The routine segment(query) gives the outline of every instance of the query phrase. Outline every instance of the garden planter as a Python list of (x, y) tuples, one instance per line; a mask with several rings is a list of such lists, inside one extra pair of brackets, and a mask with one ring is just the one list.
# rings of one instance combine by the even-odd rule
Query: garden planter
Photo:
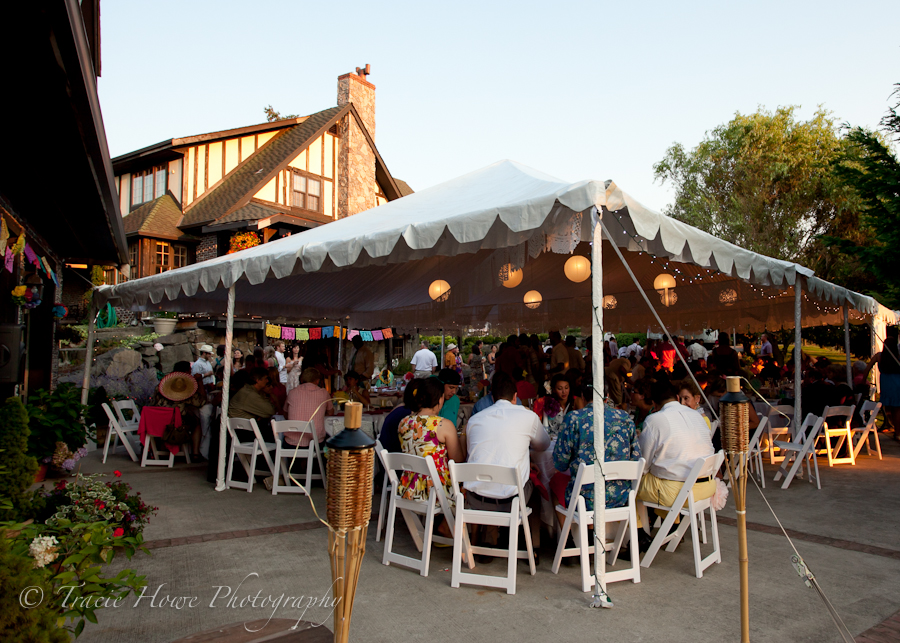
[(35, 482), (43, 482), (46, 477), (48, 469), (48, 465), (44, 463), (41, 463), (35, 475)]
[(154, 332), (160, 335), (168, 335), (173, 333), (177, 323), (176, 319), (157, 318), (153, 320)]

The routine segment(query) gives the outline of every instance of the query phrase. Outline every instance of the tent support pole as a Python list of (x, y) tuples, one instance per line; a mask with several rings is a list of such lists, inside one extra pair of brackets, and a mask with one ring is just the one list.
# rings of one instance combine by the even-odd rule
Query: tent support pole
[(441, 328), (441, 349), (439, 363), (440, 369), (444, 367), (445, 346), (444, 335), (444, 330), (445, 329)]
[(97, 309), (92, 296), (88, 314), (88, 329), (86, 343), (85, 361), (82, 386), (81, 401), (81, 405), (87, 405), (90, 385), (90, 377), (94, 351), (96, 320)]
[(801, 278), (798, 273), (795, 278), (794, 290), (795, 292), (795, 301), (794, 320), (795, 324), (794, 345), (794, 432), (798, 432), (803, 420), (802, 411), (802, 393), (801, 389), (802, 383), (802, 330), (801, 326), (802, 308), (802, 287)]
[(225, 480), (226, 454), (226, 438), (227, 434), (230, 391), (230, 383), (233, 360), (232, 356), (233, 352), (233, 329), (236, 283), (229, 286), (226, 314), (225, 353), (221, 411), (219, 434), (219, 449), (218, 454), (216, 491), (222, 491), (226, 489)]
[(849, 304), (845, 302), (843, 306), (844, 336), (844, 341), (846, 357), (846, 374), (848, 387), (853, 388), (853, 381), (851, 364), (850, 341), (849, 316)]
[[(339, 332), (338, 349), (337, 362), (338, 370), (343, 371), (343, 355), (344, 333), (343, 318), (341, 318), (339, 326)], [(342, 375), (338, 375), (338, 380), (334, 388), (336, 391), (339, 385), (342, 385)]]
[(595, 475), (594, 526), (595, 549), (597, 553), (594, 557), (596, 581), (593, 606), (612, 607), (612, 603), (606, 592), (605, 563), (606, 524), (605, 520), (606, 488), (603, 466), (605, 459), (604, 397), (603, 316), (602, 224), (601, 222), (602, 212), (594, 208), (592, 214), (596, 214), (593, 233), (592, 254), (592, 367), (594, 384), (593, 401), (593, 426), (595, 457), (594, 471)]

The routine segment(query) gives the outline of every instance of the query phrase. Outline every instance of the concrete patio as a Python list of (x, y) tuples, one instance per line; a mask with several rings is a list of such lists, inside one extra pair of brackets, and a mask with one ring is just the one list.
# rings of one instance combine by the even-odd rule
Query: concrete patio
[[(124, 479), (161, 510), (144, 533), (152, 555), (139, 554), (129, 565), (148, 577), (146, 595), (99, 612), (99, 625), (88, 625), (79, 640), (87, 643), (117, 641), (165, 642), (225, 624), (272, 617), (321, 622), (331, 629), (329, 560), (326, 552), (327, 530), (316, 518), (306, 496), (269, 494), (261, 484), (251, 493), (235, 490), (217, 492), (205, 480), (205, 465), (176, 464), (175, 468), (143, 469), (119, 454), (103, 465), (96, 451), (83, 461), (82, 472), (122, 472)], [(588, 609), (589, 594), (581, 593), (578, 566), (563, 567), (557, 576), (550, 572), (554, 543), (545, 538), (536, 577), (529, 576), (525, 562), (519, 564), (516, 596), (481, 587), (449, 588), (451, 549), (434, 548), (428, 578), (405, 568), (381, 565), (382, 543), (375, 543), (372, 522), (353, 613), (351, 639), (358, 641), (430, 640), (447, 634), (462, 640), (492, 641), (574, 639), (632, 641), (693, 642), (739, 640), (737, 541), (732, 500), (720, 515), (723, 562), (708, 569), (701, 580), (694, 577), (690, 544), (685, 540), (674, 553), (661, 552), (638, 584), (616, 583), (608, 587), (616, 608), (609, 610)], [(900, 608), (900, 551), (896, 535), (900, 529), (896, 498), (900, 480), (900, 444), (882, 434), (884, 460), (862, 455), (856, 466), (842, 465), (831, 469), (820, 459), (823, 489), (796, 479), (786, 491), (771, 483), (775, 468), (767, 465), (767, 498), (851, 632), (857, 636), (891, 618)], [(752, 640), (760, 641), (842, 641), (820, 599), (798, 576), (791, 563), (792, 550), (754, 487), (750, 486), (748, 504)], [(900, 628), (895, 619), (882, 625), (889, 634), (869, 632), (858, 641), (896, 640)], [(397, 549), (415, 551), (401, 520), (397, 529)], [(160, 605), (164, 597), (197, 597), (183, 607)], [(318, 510), (324, 513), (324, 492), (317, 487), (312, 496)], [(497, 561), (477, 571), (503, 574), (504, 563)], [(283, 596), (279, 608), (262, 599)]]

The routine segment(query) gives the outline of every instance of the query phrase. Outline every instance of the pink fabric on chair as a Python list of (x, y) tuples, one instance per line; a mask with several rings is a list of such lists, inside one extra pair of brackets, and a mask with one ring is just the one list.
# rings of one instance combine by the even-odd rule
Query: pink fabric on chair
[[(180, 427), (182, 422), (180, 410), (166, 407), (160, 407), (146, 406), (141, 409), (141, 417), (138, 432), (141, 444), (145, 445), (145, 436), (149, 433), (150, 436), (162, 438), (167, 425), (173, 423), (176, 427)], [(166, 448), (173, 454), (177, 455), (180, 450), (180, 446), (165, 443)]]

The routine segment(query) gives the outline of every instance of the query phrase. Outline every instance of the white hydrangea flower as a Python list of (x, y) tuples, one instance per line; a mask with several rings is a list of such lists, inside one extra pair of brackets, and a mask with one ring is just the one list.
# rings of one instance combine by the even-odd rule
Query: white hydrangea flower
[(59, 543), (55, 537), (39, 536), (34, 539), (29, 547), (29, 552), (35, 559), (34, 567), (41, 568), (52, 562), (58, 557), (57, 546)]

